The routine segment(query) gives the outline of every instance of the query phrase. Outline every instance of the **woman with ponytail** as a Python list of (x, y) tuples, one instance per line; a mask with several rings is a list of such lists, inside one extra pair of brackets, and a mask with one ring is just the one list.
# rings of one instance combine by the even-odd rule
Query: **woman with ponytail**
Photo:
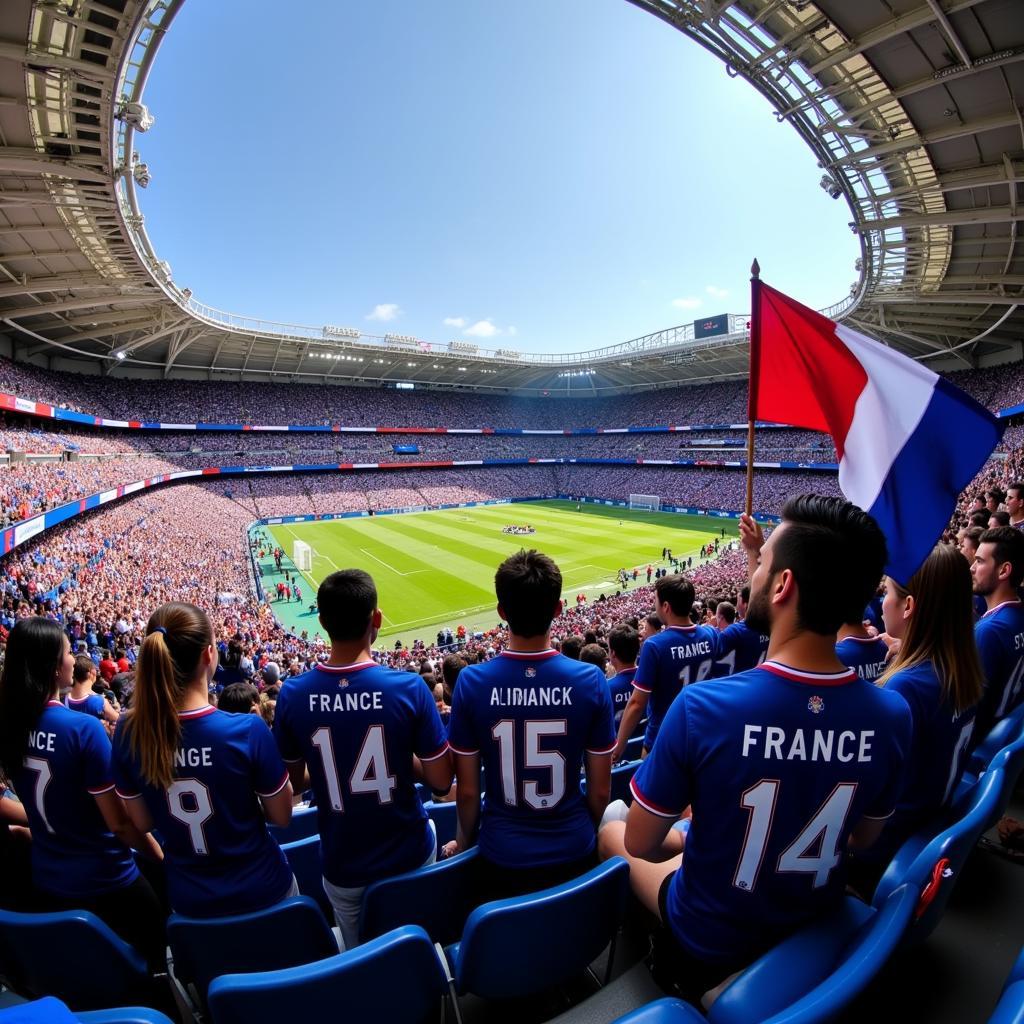
[(0, 781), (14, 789), (22, 804), (32, 833), (31, 856), (33, 881), (45, 910), (82, 909), (92, 911), (155, 965), (163, 962), (163, 914), (156, 896), (136, 866), (131, 847), (157, 860), (162, 852), (151, 836), (133, 826), (114, 790), (110, 742), (100, 719), (70, 711), (57, 696), (71, 684), (75, 661), (66, 635), (56, 621), (32, 616), (18, 621), (9, 635), (0, 686)]
[(292, 809), (292, 791), (287, 772), (270, 732), (260, 716), (226, 713), (209, 704), (209, 684), (218, 663), (211, 621), (201, 610), (184, 602), (161, 605), (150, 619), (137, 662), (133, 707), (121, 716), (114, 738), (114, 775), (118, 790), (138, 828), (158, 827), (164, 843), (170, 901), (175, 911), (193, 917), (211, 917), (250, 912), (264, 908), (298, 892), (286, 860), (266, 824), (288, 825)]
[(947, 805), (960, 779), (975, 721), (975, 711), (982, 694), (983, 676), (974, 638), (973, 592), (971, 572), (966, 560), (953, 545), (938, 545), (905, 586), (887, 577), (882, 612), (887, 634), (900, 641), (898, 652), (877, 684), (899, 693), (910, 707), (913, 721), (912, 744), (902, 796), (879, 841), (862, 855), (875, 867), (860, 875), (862, 890), (868, 888), (862, 882), (877, 878), (899, 846)]

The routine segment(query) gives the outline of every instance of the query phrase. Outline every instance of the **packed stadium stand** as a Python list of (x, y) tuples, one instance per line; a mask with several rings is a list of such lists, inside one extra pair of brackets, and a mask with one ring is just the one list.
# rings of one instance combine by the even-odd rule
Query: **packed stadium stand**
[[(270, 724), (294, 687), (329, 656), (326, 640), (283, 624), (261, 588), (259, 562), (272, 546), (255, 522), (558, 496), (626, 504), (639, 494), (676, 508), (737, 514), (745, 499), (749, 317), (735, 313), (709, 338), (690, 323), (588, 352), (544, 355), (259, 320), (210, 307), (177, 282), (146, 233), (140, 193), (149, 172), (138, 156), (151, 120), (142, 100), (150, 67), (184, 0), (6, 0), (0, 21), (0, 646), (44, 621), (99, 670), (98, 688), (141, 717), (135, 688), (155, 647), (179, 643), (177, 620), (150, 617), (168, 602), (189, 602), (206, 612), (222, 664), (217, 679), (259, 684), (240, 698)], [(473, 909), (482, 853), (458, 844), (461, 807), (430, 781), (432, 750), (417, 748), (425, 812), (444, 860), (365, 887), (361, 918), (347, 919), (355, 883), (324, 878), (319, 851), (333, 840), (312, 806), (280, 807), (278, 778), (246, 790), (260, 849), (302, 894), (240, 917), (201, 913), (225, 894), (207, 888), (194, 920), (177, 915), (164, 936), (161, 871), (133, 866), (157, 841), (130, 813), (133, 747), (119, 743), (116, 795), (107, 774), (83, 781), (88, 829), (71, 837), (33, 817), (33, 857), (55, 874), (102, 834), (101, 872), (119, 864), (136, 900), (118, 915), (92, 892), (32, 891), (24, 810), (51, 782), (45, 730), (33, 724), (20, 784), (0, 768), (0, 1022), (9, 1005), (35, 1019), (267, 1021), (348, 1012), (354, 1019), (588, 1022), (701, 1020), (694, 1005), (656, 1000), (684, 989), (657, 971), (659, 937), (620, 857), (547, 888)], [(1024, 469), (1024, 262), (1018, 237), (1024, 176), (1024, 17), (1019, 0), (630, 0), (720, 58), (800, 134), (821, 164), (823, 190), (848, 204), (861, 252), (851, 293), (823, 313), (937, 369), (1008, 425), (994, 454), (961, 495), (941, 551), (980, 543), (964, 535), (975, 517), (1020, 520)], [(1020, 1020), (1022, 1009), (1021, 795), (1015, 787), (1024, 764), (1023, 662), (1014, 661), (995, 726), (957, 749), (943, 798), (884, 865), (877, 887), (777, 936), (724, 982), (706, 1017), (719, 1022), (892, 1019), (955, 1022)], [(453, 653), (472, 682), (516, 642), (508, 624), (467, 632), (456, 617), (420, 639), (374, 650), (375, 666), (420, 674), (411, 699), (463, 724), (443, 667)], [(756, 428), (754, 512), (776, 519), (794, 494), (840, 495), (832, 437), (780, 423)], [(605, 662), (623, 622), (644, 629), (659, 592), (642, 581), (569, 603), (551, 622), (551, 643)], [(725, 631), (750, 579), (746, 552), (725, 542), (684, 570), (697, 598), (692, 627)], [(610, 797), (641, 800), (663, 761), (643, 722), (610, 774)], [(180, 795), (162, 836), (179, 822), (198, 857), (206, 840), (202, 786)], [(391, 796), (371, 748), (350, 791)], [(157, 949), (142, 931), (150, 874), (162, 899)], [(824, 858), (831, 822), (796, 851), (796, 874)], [(10, 748), (13, 682), (4, 684), (0, 760)], [(254, 722), (251, 735), (268, 741), (253, 769), (279, 769), (277, 747)], [(824, 689), (806, 702), (815, 717), (840, 697)], [(318, 801), (341, 814), (341, 796), (327, 784)], [(754, 822), (760, 811), (752, 790), (737, 795)], [(274, 731), (286, 759), (295, 764), (285, 724)], [(504, 763), (486, 774), (491, 787), (506, 786)], [(91, 720), (94, 736), (110, 758), (107, 730)], [(137, 1001), (149, 1009), (89, 1015)], [(114, 728), (101, 695), (97, 717)]]

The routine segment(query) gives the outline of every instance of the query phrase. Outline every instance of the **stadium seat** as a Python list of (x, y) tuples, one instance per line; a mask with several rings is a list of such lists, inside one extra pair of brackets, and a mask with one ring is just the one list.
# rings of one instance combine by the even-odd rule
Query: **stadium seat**
[(167, 922), (167, 936), (172, 958), (171, 972), (178, 985), (192, 988), (201, 1007), (213, 978), (230, 973), (255, 972), (310, 963), (338, 954), (339, 948), (331, 929), (315, 901), (304, 895), (290, 898), (260, 912), (208, 919), (196, 919), (173, 914)]
[(1024, 1024), (1024, 949), (1022, 949), (1008, 977), (998, 1003), (989, 1020), (988, 1024)]
[[(75, 1010), (104, 1009), (113, 1001), (151, 1002), (154, 992), (145, 959), (96, 916), (86, 911), (33, 914), (0, 911), (0, 973), (19, 994), (34, 997), (55, 996)], [(70, 950), (88, 951), (88, 956), (66, 956), (61, 954)]]
[(625, 913), (629, 889), (629, 868), (624, 859), (615, 857), (570, 882), (540, 892), (484, 904), (473, 911), (466, 924), (461, 941), (445, 950), (452, 968), (454, 989), (458, 994), (472, 993), (483, 998), (504, 999), (545, 991), (581, 974), (610, 943), (607, 979), (610, 975), (618, 929)]
[(446, 945), (456, 941), (461, 936), (466, 919), (473, 908), (473, 867), (479, 850), (475, 847), (466, 852), (425, 867), (371, 884), (364, 893), (359, 928), (360, 940), (365, 942), (402, 925), (416, 925), (424, 929), (432, 941)]
[(642, 732), (628, 740), (625, 748), (624, 755), (624, 760), (635, 761), (640, 760), (642, 752), (644, 740), (644, 733)]
[(611, 774), (611, 780), (610, 801), (621, 800), (627, 804), (633, 803), (630, 785), (632, 779), (642, 762), (637, 760), (632, 762), (622, 764), (612, 769)]
[(208, 1005), (213, 1024), (278, 1024), (286, 1020), (420, 1022), (436, 1019), (446, 990), (445, 975), (436, 951), (424, 931), (416, 927), (401, 927), (354, 949), (308, 965), (254, 974), (228, 975), (216, 979), (209, 988)]
[(457, 806), (454, 802), (436, 803), (431, 801), (424, 804), (424, 808), (435, 826), (437, 843), (439, 847), (456, 838), (457, 824)]
[(124, 1007), (115, 1009), (82, 1012), (75, 1015), (82, 1024), (172, 1024), (169, 1018), (157, 1011), (143, 1007)]
[(714, 1024), (811, 1024), (831, 1019), (874, 979), (905, 934), (919, 901), (919, 890), (909, 883), (893, 890), (877, 911), (848, 896), (837, 912), (802, 929), (757, 960), (726, 987), (710, 1009), (708, 1019)]
[(320, 835), (314, 835), (304, 839), (282, 845), (282, 850), (288, 861), (299, 888), (300, 894), (313, 898), (329, 921), (333, 919), (333, 911), (324, 890), (320, 852)]
[(283, 845), (307, 838), (318, 834), (318, 824), (317, 809), (312, 807), (295, 810), (289, 824), (283, 827), (269, 825), (269, 830), (279, 844)]
[(1007, 716), (995, 724), (987, 735), (971, 753), (966, 770), (976, 776), (985, 770), (999, 751), (1024, 735), (1024, 702)]
[(665, 998), (654, 1001), (617, 1019), (613, 1024), (700, 1024), (706, 1020), (705, 1016), (689, 1004), (678, 999)]
[(878, 884), (872, 902), (879, 909), (897, 888), (907, 883), (921, 891), (921, 903), (906, 936), (908, 942), (922, 942), (938, 924), (956, 882), (970, 853), (989, 824), (1003, 797), (1005, 777), (1003, 770), (998, 768), (986, 772), (973, 789), (962, 812), (951, 823), (948, 816), (940, 816), (936, 823), (911, 836), (898, 850)]

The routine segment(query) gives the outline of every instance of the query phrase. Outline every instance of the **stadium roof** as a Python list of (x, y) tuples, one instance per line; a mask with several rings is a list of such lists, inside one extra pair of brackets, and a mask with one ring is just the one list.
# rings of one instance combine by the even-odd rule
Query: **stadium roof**
[[(398, 336), (379, 337), (346, 328), (282, 325), (217, 311), (177, 284), (146, 236), (140, 190), (149, 179), (138, 136), (147, 128), (143, 91), (161, 40), (185, 0), (5, 0), (0, 6), (0, 328), (17, 343), (19, 358), (90, 359), (106, 372), (358, 383), (411, 382), (421, 386), (582, 395), (746, 376), (746, 318), (731, 316), (725, 336), (697, 339), (689, 324), (592, 352), (538, 355)], [(1024, 22), (1020, 0), (630, 0), (705, 47), (772, 102), (777, 120), (789, 122), (815, 154), (822, 168), (822, 188), (848, 203), (861, 247), (858, 278), (845, 299), (825, 311), (943, 369), (1020, 357), (1024, 329), (1024, 248), (1017, 237), (1024, 214)]]

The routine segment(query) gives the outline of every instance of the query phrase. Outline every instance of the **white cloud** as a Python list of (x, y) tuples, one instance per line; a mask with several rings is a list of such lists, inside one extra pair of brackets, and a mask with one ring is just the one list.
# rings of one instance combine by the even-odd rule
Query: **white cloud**
[(367, 315), (365, 319), (373, 321), (380, 321), (384, 322), (394, 320), (401, 314), (401, 310), (398, 304), (394, 303), (386, 303), (376, 305), (371, 313)]
[(722, 300), (726, 298), (729, 293), (727, 289), (722, 288), (712, 285), (707, 285), (705, 291), (706, 289), (707, 294), (716, 299)]
[(501, 334), (502, 330), (498, 327), (488, 318), (476, 322), (469, 327), (465, 329), (464, 334), (468, 336), (483, 338), (490, 338)]
[(443, 323), (446, 326), (457, 328), (462, 328), (466, 326), (467, 322), (466, 318), (461, 316), (457, 317), (448, 317), (444, 318)]
[(671, 305), (676, 308), (684, 310), (693, 310), (700, 306), (702, 302), (701, 298), (689, 297), (673, 299)]

